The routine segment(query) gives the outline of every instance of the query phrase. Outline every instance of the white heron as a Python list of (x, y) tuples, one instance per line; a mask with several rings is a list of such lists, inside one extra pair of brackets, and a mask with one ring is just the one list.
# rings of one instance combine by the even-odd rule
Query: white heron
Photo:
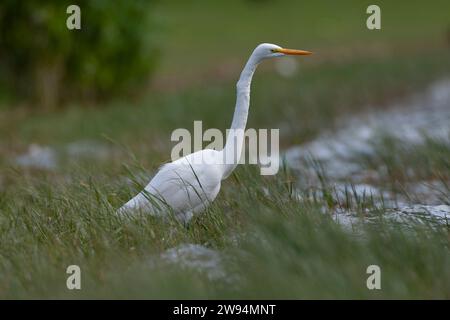
[(206, 149), (195, 152), (169, 163), (162, 165), (159, 170), (143, 191), (138, 194), (126, 203), (119, 209), (118, 213), (148, 212), (153, 215), (160, 215), (171, 211), (178, 218), (186, 222), (196, 213), (203, 211), (216, 197), (221, 187), (221, 181), (227, 178), (237, 166), (242, 150), (244, 139), (243, 133), (247, 122), (250, 98), (250, 88), (253, 75), (259, 63), (267, 58), (281, 57), (285, 55), (308, 55), (312, 52), (302, 50), (286, 49), (274, 44), (262, 43), (255, 48), (244, 68), (237, 83), (237, 98), (231, 128), (228, 134), (225, 146), (221, 151)]

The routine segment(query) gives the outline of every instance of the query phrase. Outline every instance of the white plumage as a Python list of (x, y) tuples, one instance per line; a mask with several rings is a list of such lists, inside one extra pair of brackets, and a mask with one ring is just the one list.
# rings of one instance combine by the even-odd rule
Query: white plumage
[(215, 164), (204, 165), (201, 161), (206, 158), (210, 158), (207, 163), (220, 163), (218, 159), (220, 152), (210, 149), (206, 149), (188, 155), (170, 163), (163, 165), (143, 191), (123, 205), (120, 211), (125, 212), (140, 210), (147, 211), (152, 214), (164, 214), (171, 210), (182, 220), (187, 221), (191, 218), (193, 214), (204, 210), (216, 197), (220, 189), (222, 177), (222, 166)]
[(181, 220), (188, 221), (194, 213), (202, 212), (216, 197), (220, 189), (222, 180), (229, 176), (237, 165), (242, 151), (244, 136), (244, 132), (248, 116), (251, 80), (257, 66), (263, 59), (282, 56), (287, 54), (294, 55), (307, 55), (311, 52), (300, 50), (285, 49), (273, 44), (260, 44), (253, 52), (243, 70), (237, 85), (237, 99), (231, 129), (224, 149), (220, 151), (209, 149), (201, 150), (164, 165), (159, 170), (143, 191), (124, 204), (118, 211), (122, 214), (143, 211), (155, 215), (164, 215), (171, 211)]

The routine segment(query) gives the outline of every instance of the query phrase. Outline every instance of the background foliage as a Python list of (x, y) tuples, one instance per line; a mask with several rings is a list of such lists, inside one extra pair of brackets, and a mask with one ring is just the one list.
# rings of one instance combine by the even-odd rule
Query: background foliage
[(52, 107), (69, 98), (80, 97), (92, 99), (110, 97), (117, 93), (129, 92), (131, 88), (144, 83), (158, 60), (154, 34), (156, 26), (153, 22), (151, 11), (154, 1), (131, 1), (122, 0), (114, 1), (101, 0), (97, 1), (80, 0), (76, 2), (81, 9), (81, 30), (69, 30), (65, 27), (68, 16), (66, 9), (71, 3), (64, 1), (21, 1), (8, 0), (0, 2), (0, 61), (1, 79), (13, 94), (22, 98), (32, 98), (45, 107)]

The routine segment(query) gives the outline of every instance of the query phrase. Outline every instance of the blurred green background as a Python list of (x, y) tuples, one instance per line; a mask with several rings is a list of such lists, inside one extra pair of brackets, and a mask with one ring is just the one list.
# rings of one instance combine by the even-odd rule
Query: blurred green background
[[(73, 1), (23, 1), (3, 0), (0, 4), (0, 297), (134, 297), (155, 298), (168, 297), (359, 298), (450, 298), (450, 261), (448, 228), (419, 230), (413, 238), (390, 226), (382, 225), (368, 231), (366, 241), (356, 242), (357, 235), (344, 233), (329, 219), (339, 205), (366, 215), (368, 210), (381, 211), (370, 199), (354, 199), (343, 204), (333, 197), (323, 175), (319, 186), (325, 195), (312, 201), (294, 194), (296, 179), (285, 167), (277, 177), (262, 178), (249, 166), (241, 166), (225, 183), (211, 211), (195, 219), (187, 229), (172, 220), (168, 225), (148, 217), (126, 224), (114, 215), (114, 210), (136, 193), (163, 161), (168, 161), (173, 144), (169, 136), (175, 128), (193, 129), (193, 120), (203, 120), (203, 130), (213, 127), (225, 130), (231, 122), (235, 97), (235, 84), (242, 68), (255, 46), (263, 41), (314, 52), (314, 56), (264, 62), (255, 74), (248, 128), (280, 128), (281, 149), (307, 142), (336, 127), (339, 119), (387, 109), (399, 101), (424, 90), (433, 81), (450, 76), (450, 0), (411, 1), (376, 1), (381, 8), (381, 30), (366, 29), (367, 8), (373, 1), (348, 0), (340, 1), (259, 0), (75, 1), (81, 7), (81, 30), (66, 29), (67, 8)], [(444, 204), (449, 204), (450, 169), (448, 144), (431, 142), (420, 149), (387, 141), (366, 164), (385, 174), (381, 180), (368, 176), (364, 182), (385, 188), (403, 190), (404, 183), (442, 179)], [(244, 280), (236, 286), (213, 282), (204, 277), (161, 267), (148, 272), (148, 257), (183, 243), (198, 243), (233, 256), (229, 262)], [(383, 292), (369, 292), (361, 281), (367, 264), (381, 262), (389, 271)], [(86, 278), (84, 291), (68, 292), (65, 287), (65, 266), (75, 263), (81, 265)]]
[[(1, 35), (0, 39), (3, 94), (19, 101), (25, 99), (33, 107), (33, 102), (41, 103), (40, 107), (60, 107), (85, 97), (89, 103), (89, 98), (117, 96), (117, 90), (134, 93), (148, 91), (147, 81), (152, 75), (154, 87), (158, 89), (170, 89), (195, 83), (201, 85), (213, 79), (224, 80), (235, 79), (240, 68), (254, 46), (262, 42), (274, 42), (287, 47), (308, 48), (316, 52), (313, 64), (369, 57), (432, 51), (449, 43), (448, 1), (435, 0), (425, 7), (420, 3), (382, 1), (382, 31), (370, 31), (365, 26), (369, 1), (319, 1), (313, 4), (303, 1), (277, 0), (240, 0), (211, 2), (207, 1), (116, 1), (78, 1), (82, 14), (82, 29), (70, 31), (66, 27), (68, 1), (33, 1), (19, 2), (7, 0), (2, 2), (0, 10)], [(46, 88), (41, 82), (51, 82), (52, 78), (54, 88)], [(56, 96), (46, 100), (44, 94)]]
[[(69, 2), (41, 1), (3, 1), (0, 7), (0, 100), (1, 120), (5, 120), (0, 129), (4, 139), (19, 137), (21, 142), (32, 136), (54, 141), (75, 139), (79, 134), (93, 138), (105, 134), (115, 139), (130, 129), (152, 132), (186, 125), (196, 119), (203, 119), (207, 125), (225, 129), (231, 119), (234, 95), (233, 84), (251, 51), (260, 42), (271, 42), (287, 47), (307, 49), (315, 52), (314, 57), (299, 60), (292, 78), (287, 79), (274, 70), (274, 60), (263, 64), (257, 74), (253, 100), (258, 107), (250, 118), (251, 125), (269, 125), (272, 121), (287, 123), (298, 120), (304, 134), (314, 134), (314, 125), (300, 117), (307, 108), (315, 110), (310, 115), (331, 118), (339, 107), (339, 97), (351, 93), (342, 99), (355, 99), (354, 104), (366, 104), (416, 89), (414, 83), (422, 84), (448, 68), (449, 27), (448, 1), (434, 0), (428, 4), (382, 1), (382, 31), (366, 29), (366, 9), (370, 1), (318, 1), (313, 4), (303, 1), (276, 0), (270, 1), (233, 0), (229, 1), (169, 1), (117, 1), (80, 1), (82, 30), (68, 30), (65, 24)], [(354, 90), (350, 82), (340, 84), (339, 76), (360, 86), (360, 90)], [(297, 133), (287, 130), (285, 138), (299, 140)], [(293, 110), (288, 107), (279, 112), (278, 107), (293, 102), (297, 105)], [(321, 91), (319, 99), (334, 101), (335, 106), (314, 98)], [(11, 120), (20, 116), (20, 128)], [(297, 99), (309, 102), (309, 107)], [(134, 122), (135, 117), (145, 121)], [(96, 113), (92, 108), (102, 109)], [(348, 108), (354, 103), (345, 103)]]

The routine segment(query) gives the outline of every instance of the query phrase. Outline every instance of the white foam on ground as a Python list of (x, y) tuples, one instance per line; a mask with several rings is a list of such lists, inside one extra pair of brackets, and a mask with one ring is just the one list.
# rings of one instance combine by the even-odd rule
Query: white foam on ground
[[(332, 180), (327, 182), (335, 191), (334, 195), (339, 199), (345, 199), (346, 194), (356, 197), (365, 197), (372, 196), (383, 200), (383, 205), (391, 209), (386, 212), (397, 219), (410, 219), (414, 217), (422, 219), (432, 218), (444, 222), (449, 216), (449, 206), (442, 204), (444, 196), (439, 189), (439, 181), (420, 182), (406, 186), (411, 198), (406, 198), (378, 188), (364, 182), (369, 178), (378, 178), (383, 167), (370, 171), (362, 168), (350, 159), (356, 154), (365, 154), (369, 156), (375, 152), (372, 142), (384, 134), (394, 137), (408, 144), (418, 144), (423, 143), (426, 136), (450, 143), (450, 78), (434, 82), (426, 91), (412, 96), (387, 110), (376, 110), (367, 114), (341, 120), (338, 130), (323, 133), (316, 139), (308, 143), (288, 149), (285, 154), (286, 163), (289, 167), (299, 171), (299, 183), (305, 185), (312, 184), (317, 186), (317, 167), (323, 169), (327, 178)], [(349, 227), (360, 224), (363, 220), (350, 211), (340, 209), (335, 212), (334, 219), (340, 224)], [(424, 204), (410, 205), (414, 200)], [(316, 161), (316, 165), (311, 165), (311, 159)]]
[(65, 151), (68, 156), (72, 158), (87, 158), (103, 160), (111, 156), (113, 150), (106, 145), (97, 141), (85, 140), (81, 140), (70, 143), (65, 147)]
[(27, 152), (15, 158), (14, 163), (22, 167), (29, 168), (43, 169), (48, 170), (52, 170), (56, 169), (57, 165), (57, 155), (55, 151), (51, 148), (46, 146), (42, 146), (35, 144), (31, 144), (29, 147)]
[(223, 259), (220, 253), (214, 250), (198, 244), (182, 244), (174, 248), (169, 249), (162, 253), (160, 257), (162, 261), (170, 264), (174, 264), (182, 268), (205, 274), (210, 280), (226, 280), (228, 276), (223, 266)]
[(415, 95), (400, 104), (394, 106), (388, 110), (382, 110), (376, 111), (349, 119), (341, 120), (340, 129), (324, 133), (315, 140), (300, 146), (296, 146), (287, 150), (285, 154), (286, 161), (291, 168), (298, 169), (303, 169), (304, 160), (311, 158), (318, 160), (325, 170), (328, 176), (337, 179), (359, 174), (361, 170), (357, 164), (350, 162), (350, 157), (356, 153), (371, 155), (374, 151), (370, 142), (385, 133), (408, 143), (415, 144), (422, 143), (427, 136), (450, 142), (450, 78), (433, 83), (424, 93)]
[[(407, 224), (412, 222), (415, 223), (433, 223), (446, 226), (450, 225), (450, 206), (446, 205), (440, 205), (434, 206), (417, 204), (410, 206), (406, 206), (399, 208), (394, 208), (386, 210), (383, 215), (383, 219)], [(363, 224), (371, 222), (379, 218), (370, 214), (362, 216), (351, 211), (341, 209), (337, 209), (333, 215), (334, 221), (346, 229), (354, 231), (358, 231), (358, 227), (361, 227)]]
[(107, 146), (107, 145), (97, 141), (83, 140), (79, 140), (68, 144), (61, 149), (55, 149), (49, 146), (45, 146), (34, 144), (29, 145), (27, 152), (24, 153), (14, 158), (12, 163), (24, 168), (31, 168), (47, 170), (51, 171), (57, 169), (59, 161), (67, 157), (74, 160), (82, 159), (105, 160), (109, 159), (113, 155), (116, 150)]
[(413, 219), (417, 221), (428, 221), (431, 219), (437, 222), (445, 224), (450, 224), (450, 206), (446, 205), (438, 205), (434, 206), (426, 205), (422, 205), (418, 205), (408, 206), (392, 210), (392, 213), (398, 216), (398, 218), (402, 220), (407, 219)]

